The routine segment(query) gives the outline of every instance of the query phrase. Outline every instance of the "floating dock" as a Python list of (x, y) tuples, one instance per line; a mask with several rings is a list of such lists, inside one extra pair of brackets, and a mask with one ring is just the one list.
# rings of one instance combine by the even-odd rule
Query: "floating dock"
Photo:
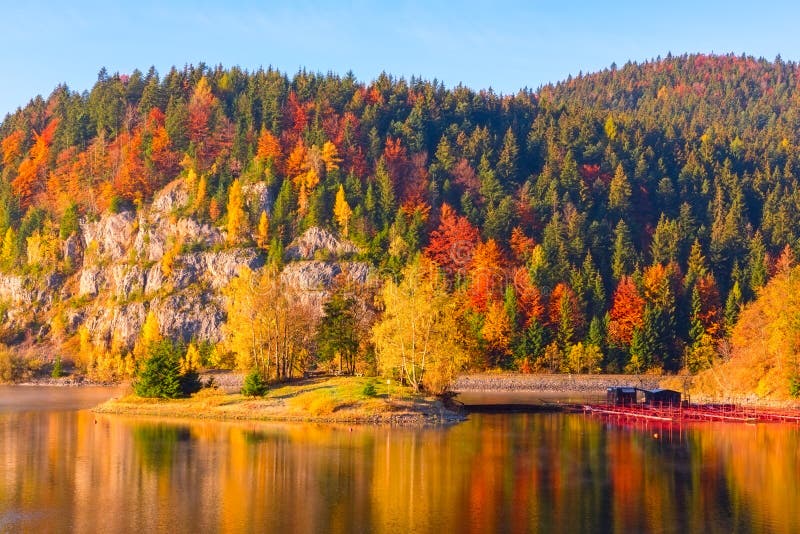
[(604, 404), (589, 404), (583, 405), (584, 413), (611, 417), (669, 422), (708, 421), (753, 423), (766, 422), (779, 422), (800, 424), (800, 410), (784, 409), (766, 409), (725, 404), (687, 404), (683, 403), (679, 405), (669, 404), (660, 405), (656, 403), (642, 404), (637, 403), (624, 405)]

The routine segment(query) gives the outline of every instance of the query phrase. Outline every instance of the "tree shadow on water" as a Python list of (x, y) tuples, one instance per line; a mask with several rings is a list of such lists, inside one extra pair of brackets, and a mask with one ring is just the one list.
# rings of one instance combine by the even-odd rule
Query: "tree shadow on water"
[(180, 442), (186, 442), (191, 439), (189, 430), (185, 428), (163, 425), (143, 424), (133, 429), (133, 440), (142, 462), (146, 467), (156, 472), (160, 472), (172, 465), (177, 447)]

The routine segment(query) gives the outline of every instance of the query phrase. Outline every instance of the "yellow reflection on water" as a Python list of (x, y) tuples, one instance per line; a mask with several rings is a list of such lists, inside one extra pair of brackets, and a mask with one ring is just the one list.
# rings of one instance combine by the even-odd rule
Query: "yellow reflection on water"
[(438, 534), (498, 532), (800, 532), (800, 440), (797, 426), (717, 424), (684, 428), (619, 426), (579, 415), (541, 415), (473, 416), (469, 422), (447, 429), (416, 429), (288, 424), (182, 422), (94, 415), (88, 411), (0, 413), (0, 531), (153, 532), (433, 532)]

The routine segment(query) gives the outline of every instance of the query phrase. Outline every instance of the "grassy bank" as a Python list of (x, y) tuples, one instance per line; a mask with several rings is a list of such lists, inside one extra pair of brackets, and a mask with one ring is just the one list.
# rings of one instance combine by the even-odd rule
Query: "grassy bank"
[[(445, 408), (439, 399), (422, 396), (409, 388), (401, 387), (393, 382), (387, 392), (387, 385), (368, 378), (358, 377), (336, 377), (304, 380), (274, 387), (263, 397), (254, 398), (215, 389), (205, 389), (188, 398), (171, 400), (148, 399), (130, 395), (101, 404), (94, 409), (97, 413), (227, 420), (264, 420), (338, 422), (374, 424), (407, 424), (416, 425), (450, 423), (462, 420), (462, 416)], [(376, 395), (368, 395), (364, 388), (370, 381), (375, 383)]]

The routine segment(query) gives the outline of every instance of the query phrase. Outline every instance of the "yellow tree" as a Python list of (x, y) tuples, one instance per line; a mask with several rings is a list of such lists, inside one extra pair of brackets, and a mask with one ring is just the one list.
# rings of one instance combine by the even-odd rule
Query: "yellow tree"
[(505, 310), (502, 302), (496, 300), (489, 303), (484, 318), (484, 323), (481, 332), (482, 336), (486, 342), (487, 364), (491, 365), (495, 365), (501, 361), (504, 357), (510, 355), (510, 347), (512, 332), (512, 325), (508, 315)]
[(160, 330), (160, 325), (157, 317), (153, 309), (150, 309), (146, 317), (138, 339), (135, 344), (133, 351), (134, 358), (139, 361), (143, 359), (151, 345), (163, 339)]
[(185, 355), (181, 358), (180, 367), (181, 373), (184, 374), (189, 372), (196, 371), (200, 368), (201, 360), (200, 353), (195, 343), (191, 343), (188, 347)]
[(28, 237), (26, 241), (27, 245), (27, 255), (28, 265), (47, 265), (55, 261), (55, 248), (50, 238), (46, 235), (42, 235), (40, 231), (36, 230), (32, 235)]
[(193, 205), (194, 210), (196, 215), (201, 215), (203, 207), (206, 201), (207, 191), (207, 180), (204, 174), (200, 178), (198, 183)]
[(5, 263), (12, 263), (16, 258), (16, 236), (13, 228), (9, 227), (6, 231), (0, 250), (0, 260)]
[(227, 207), (227, 239), (229, 244), (235, 244), (239, 243), (246, 229), (247, 224), (246, 215), (243, 206), (243, 195), (240, 180), (234, 180), (229, 189), (229, 197)]
[(315, 313), (307, 307), (291, 288), (282, 283), (278, 271), (273, 268), (265, 268), (257, 272), (244, 267), (225, 289), (227, 320), (224, 330), (228, 347), (236, 356), (237, 367), (244, 370), (257, 369), (263, 377), (273, 376), (279, 380), (291, 377), (294, 369), (303, 364), (303, 358), (308, 355), (314, 329)]
[(347, 237), (349, 232), (349, 222), (352, 215), (352, 210), (345, 198), (345, 194), (343, 186), (340, 183), (336, 196), (334, 208), (334, 215), (342, 231), (343, 236)]
[(573, 373), (600, 373), (603, 354), (596, 345), (579, 343), (571, 346), (567, 353), (566, 360), (566, 371)]
[(321, 157), (325, 165), (326, 172), (331, 172), (339, 169), (339, 165), (342, 161), (338, 154), (338, 150), (335, 144), (327, 140), (323, 145)]
[(435, 393), (443, 392), (468, 361), (468, 355), (457, 339), (458, 324), (456, 319), (459, 311), (457, 301), (447, 292), (445, 280), (435, 263), (425, 257), (418, 257), (403, 270), (403, 280), (398, 284), (392, 281), (387, 282), (382, 293), (382, 298), (385, 309), (382, 320), (373, 327), (373, 338), (379, 370), (385, 375), (397, 373), (412, 386), (418, 389), (424, 388)]
[(269, 235), (269, 219), (267, 215), (266, 211), (262, 211), (259, 220), (257, 231), (257, 243), (260, 248), (266, 248), (268, 243)]

